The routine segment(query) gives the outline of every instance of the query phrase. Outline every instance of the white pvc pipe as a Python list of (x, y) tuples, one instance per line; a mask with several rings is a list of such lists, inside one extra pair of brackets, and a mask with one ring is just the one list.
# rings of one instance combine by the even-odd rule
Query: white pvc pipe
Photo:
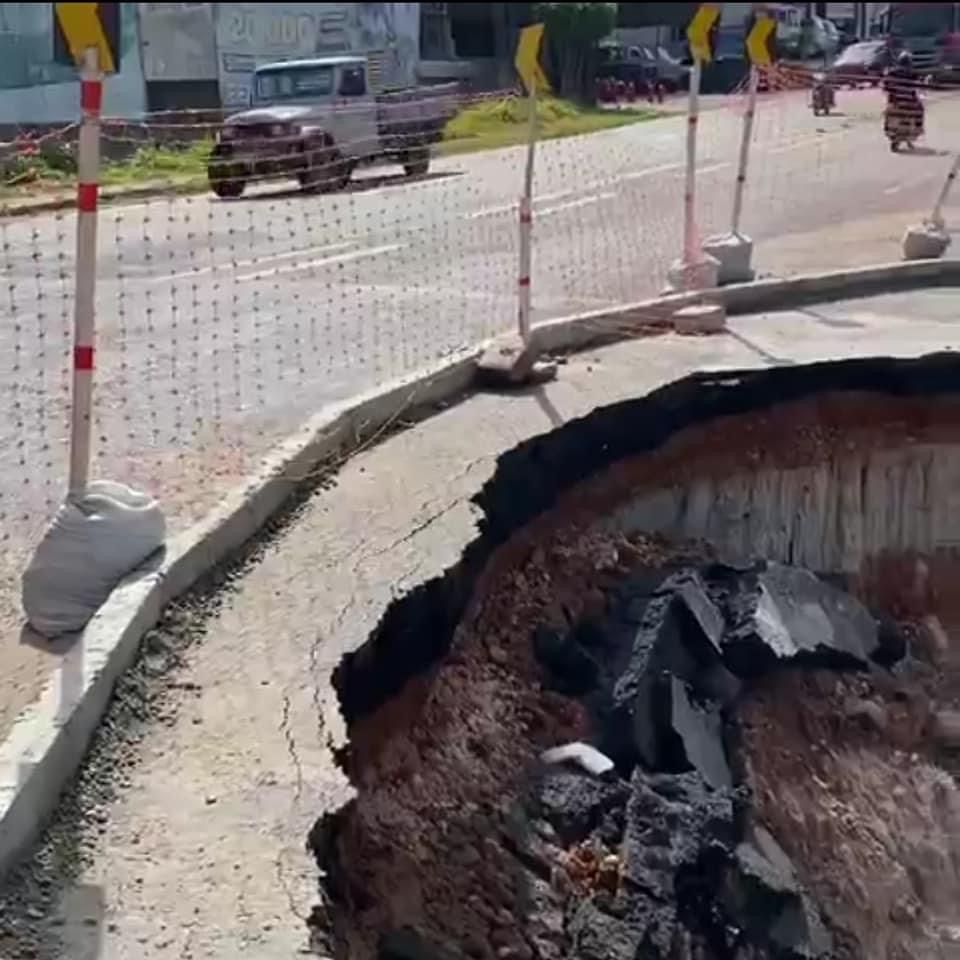
[(931, 217), (931, 223), (937, 226), (943, 226), (942, 209), (946, 202), (955, 180), (960, 169), (960, 153), (958, 153), (954, 159), (936, 202)]
[(91, 452), (93, 373), (94, 346), (97, 245), (97, 199), (100, 159), (100, 99), (102, 95), (102, 78), (97, 47), (86, 50), (81, 75), (81, 95), (83, 111), (77, 146), (78, 198), (75, 271), (73, 391), (72, 396), (68, 495), (73, 501), (83, 497), (88, 484)]
[(695, 185), (697, 132), (699, 108), (699, 97), (702, 69), (701, 61), (694, 57), (689, 81), (688, 120), (686, 146), (686, 160), (683, 231), (683, 261), (688, 265), (697, 262), (695, 216)]
[(757, 101), (759, 78), (759, 69), (755, 66), (751, 66), (749, 78), (749, 88), (746, 112), (743, 119), (739, 158), (733, 204), (731, 232), (734, 236), (740, 236), (740, 229), (745, 188), (748, 168), (750, 147)]
[(527, 151), (523, 190), (519, 205), (519, 261), (518, 284), (518, 331), (524, 346), (529, 345), (531, 333), (531, 315), (532, 225), (534, 164), (537, 133), (537, 106), (536, 87), (534, 83), (531, 87), (528, 99), (529, 117)]

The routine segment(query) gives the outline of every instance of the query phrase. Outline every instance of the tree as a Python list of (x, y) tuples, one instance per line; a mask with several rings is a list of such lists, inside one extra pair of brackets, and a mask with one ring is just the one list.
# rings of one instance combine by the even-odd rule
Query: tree
[(561, 95), (583, 100), (593, 100), (593, 84), (598, 42), (612, 33), (616, 25), (617, 3), (557, 3), (536, 3), (535, 17), (544, 23), (547, 49), (547, 68), (556, 91)]

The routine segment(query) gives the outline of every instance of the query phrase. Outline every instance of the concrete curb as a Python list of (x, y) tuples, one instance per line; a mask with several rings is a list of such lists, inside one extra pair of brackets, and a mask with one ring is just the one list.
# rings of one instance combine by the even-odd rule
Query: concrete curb
[(960, 258), (924, 261), (898, 262), (853, 269), (762, 280), (703, 291), (672, 294), (539, 324), (533, 331), (533, 342), (537, 354), (566, 353), (628, 337), (645, 327), (668, 327), (677, 309), (706, 301), (723, 304), (729, 315), (788, 309), (842, 297), (849, 298), (922, 286), (960, 285)]
[[(160, 199), (172, 196), (180, 196), (206, 192), (206, 184), (195, 179), (180, 183), (168, 181), (157, 181), (133, 187), (104, 187), (100, 193), (101, 202), (120, 202), (151, 198)], [(0, 217), (19, 217), (51, 212), (76, 209), (76, 197), (73, 193), (69, 195), (40, 196), (10, 203), (0, 204)]]
[[(433, 368), (325, 409), (276, 448), (259, 471), (226, 497), (207, 518), (170, 542), (164, 555), (120, 584), (52, 673), (40, 698), (21, 713), (0, 749), (0, 876), (7, 871), (32, 843), (78, 767), (109, 700), (115, 682), (136, 656), (142, 636), (156, 624), (165, 606), (255, 534), (306, 476), (389, 428), (400, 415), (456, 397), (471, 386), (483, 345)], [(549, 322), (534, 329), (534, 346), (541, 353), (571, 352), (593, 344), (627, 338), (644, 325), (666, 325), (677, 308), (705, 300), (722, 302), (730, 314), (795, 307), (799, 304), (921, 286), (960, 284), (960, 259), (893, 264), (746, 284), (692, 294), (677, 294)]]

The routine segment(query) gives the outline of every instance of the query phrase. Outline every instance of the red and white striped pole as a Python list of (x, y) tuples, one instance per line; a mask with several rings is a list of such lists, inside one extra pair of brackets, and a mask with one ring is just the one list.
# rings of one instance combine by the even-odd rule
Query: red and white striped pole
[(100, 68), (98, 48), (92, 47), (85, 52), (81, 76), (81, 99), (82, 119), (78, 135), (77, 158), (78, 176), (77, 199), (77, 235), (75, 269), (73, 376), (70, 447), (69, 498), (76, 501), (84, 496), (88, 484), (91, 450), (94, 354), (98, 203), (100, 154), (100, 120), (102, 104), (103, 78)]
[(757, 100), (759, 84), (759, 71), (756, 65), (750, 65), (747, 105), (742, 127), (739, 157), (733, 204), (731, 234), (736, 237), (740, 237), (740, 229), (742, 216), (744, 195), (747, 178), (750, 148), (753, 128), (757, 105)]
[[(687, 134), (686, 141), (686, 153), (683, 230), (683, 262), (685, 267), (690, 268), (696, 264), (699, 254), (696, 227), (696, 200), (695, 195), (696, 181), (697, 134), (699, 115), (699, 99), (702, 71), (702, 62), (695, 54), (689, 77)], [(687, 271), (684, 286), (689, 285), (689, 271)]]
[(531, 281), (532, 259), (533, 183), (537, 125), (536, 83), (531, 83), (528, 99), (529, 116), (528, 143), (523, 193), (519, 203), (519, 264), (518, 287), (518, 325), (520, 337), (525, 347), (529, 345), (531, 333)]

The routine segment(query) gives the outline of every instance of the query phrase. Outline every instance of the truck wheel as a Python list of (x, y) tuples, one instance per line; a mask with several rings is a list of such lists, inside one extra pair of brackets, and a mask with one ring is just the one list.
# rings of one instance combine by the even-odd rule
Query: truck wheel
[(211, 189), (218, 198), (231, 199), (240, 197), (245, 189), (245, 179), (241, 176), (237, 176), (235, 171), (229, 164), (221, 163), (211, 163), (208, 169), (208, 180)]
[(307, 152), (304, 156), (304, 163), (302, 169), (298, 172), (297, 177), (301, 189), (305, 192), (315, 192), (321, 188), (323, 179), (326, 175), (329, 153), (328, 149), (320, 149)]
[(334, 158), (327, 182), (324, 189), (331, 191), (338, 191), (346, 188), (351, 180), (354, 167), (354, 163), (349, 160), (343, 158), (337, 153)]
[(314, 150), (307, 154), (305, 167), (298, 175), (300, 186), (306, 192), (333, 192), (344, 188), (348, 183), (352, 174), (352, 164), (342, 158), (338, 151), (330, 146), (322, 149)]
[(406, 156), (403, 163), (405, 174), (409, 177), (417, 177), (426, 175), (428, 173), (430, 164), (430, 154), (428, 148), (419, 148), (409, 152)]

